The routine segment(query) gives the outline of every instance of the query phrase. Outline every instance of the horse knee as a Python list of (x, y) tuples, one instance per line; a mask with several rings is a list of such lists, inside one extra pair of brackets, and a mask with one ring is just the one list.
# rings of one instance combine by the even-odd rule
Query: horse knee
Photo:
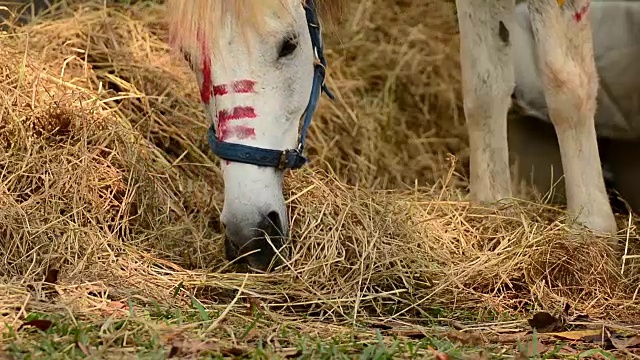
[[(491, 48), (491, 44), (487, 44), (485, 48), (477, 49), (477, 52), (487, 52), (486, 54), (462, 59), (462, 65), (464, 109), (468, 117), (468, 124), (473, 128), (477, 127), (497, 116), (501, 119), (501, 123), (506, 121), (506, 114), (511, 104), (511, 95), (515, 87), (515, 79), (513, 63), (510, 49), (506, 49), (502, 46)], [(501, 54), (489, 55), (488, 53), (495, 51)]]
[(572, 13), (575, 7), (582, 8), (581, 4), (587, 0), (574, 1), (574, 7), (559, 7), (555, 2), (546, 0), (529, 0), (530, 16), (535, 35), (538, 52), (538, 59), (544, 86), (545, 95), (551, 119), (556, 127), (566, 127), (571, 128), (587, 122), (593, 122), (596, 106), (596, 99), (598, 88), (598, 80), (593, 51), (591, 28), (588, 19), (575, 20)]
[(489, 87), (482, 87), (480, 91), (467, 92), (464, 96), (464, 100), (463, 104), (467, 122), (468, 129), (471, 131), (490, 131), (495, 127), (501, 128), (505, 126), (507, 113), (510, 107), (510, 97), (508, 89), (513, 89), (507, 84), (502, 83), (502, 86), (495, 84)]
[(565, 59), (550, 59), (544, 62), (542, 70), (548, 107), (552, 121), (556, 127), (567, 128), (572, 128), (588, 121), (592, 123), (596, 108), (596, 99), (598, 88), (598, 83), (596, 70), (590, 66), (581, 65), (577, 62)]

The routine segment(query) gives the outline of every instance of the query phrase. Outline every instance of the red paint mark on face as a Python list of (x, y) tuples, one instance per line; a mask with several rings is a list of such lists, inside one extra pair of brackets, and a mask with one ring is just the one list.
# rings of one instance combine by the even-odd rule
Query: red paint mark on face
[(240, 139), (255, 138), (255, 129), (251, 127), (242, 125), (229, 125), (229, 122), (242, 119), (252, 119), (258, 117), (253, 107), (237, 106), (230, 111), (228, 110), (222, 110), (218, 111), (218, 132), (220, 140), (224, 141), (230, 137), (234, 137)]
[(255, 129), (252, 127), (240, 125), (236, 126), (231, 129), (232, 134), (239, 139), (255, 138)]
[(235, 138), (239, 140), (250, 139), (254, 139), (256, 134), (255, 135), (255, 130), (253, 127), (241, 125), (231, 125), (225, 124), (219, 127), (220, 131), (221, 138), (227, 139), (231, 137)]
[(243, 119), (250, 119), (258, 117), (253, 107), (247, 106), (238, 106), (234, 107), (232, 111), (226, 110), (222, 110), (218, 111), (218, 119), (219, 123), (223, 124), (229, 121)]
[(577, 11), (574, 14), (574, 18), (577, 23), (581, 22), (587, 14), (589, 10), (590, 6), (590, 1), (584, 5)]
[[(251, 80), (240, 80), (232, 83), (231, 86), (233, 93), (255, 93), (254, 86), (255, 86), (255, 82)], [(214, 96), (221, 96), (225, 95), (229, 93), (229, 86), (225, 84), (215, 85), (213, 89)]]
[(210, 102), (212, 95), (212, 79), (211, 62), (211, 58), (208, 50), (208, 46), (206, 41), (201, 35), (200, 37), (202, 60), (202, 64), (203, 82), (200, 90), (201, 100), (204, 103), (208, 105)]

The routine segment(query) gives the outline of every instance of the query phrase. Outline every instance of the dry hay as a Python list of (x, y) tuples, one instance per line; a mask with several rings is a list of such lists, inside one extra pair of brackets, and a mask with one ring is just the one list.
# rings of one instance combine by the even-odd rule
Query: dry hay
[[(455, 15), (451, 4), (437, 1), (403, 1), (391, 6), (384, 0), (354, 3), (355, 18), (327, 42), (331, 70), (329, 83), (339, 96), (335, 104), (323, 99), (310, 135), (313, 165), (288, 176), (286, 191), (292, 220), (293, 256), (283, 270), (267, 275), (233, 273), (223, 259), (218, 223), (222, 186), (215, 159), (207, 151), (204, 120), (194, 78), (184, 63), (168, 54), (161, 7), (147, 4), (103, 9), (101, 0), (58, 10), (54, 17), (2, 37), (2, 101), (0, 197), (0, 317), (14, 324), (29, 310), (89, 312), (104, 307), (106, 299), (133, 297), (171, 304), (178, 284), (206, 305), (226, 306), (240, 290), (280, 316), (304, 315), (311, 320), (353, 321), (380, 318), (414, 319), (429, 316), (434, 308), (519, 314), (535, 309), (558, 310), (567, 305), (588, 315), (623, 321), (637, 320), (638, 308), (634, 302), (639, 270), (611, 239), (570, 232), (564, 224), (570, 222), (559, 209), (519, 201), (501, 212), (471, 207), (456, 189), (462, 183), (446, 154), (456, 152), (463, 157), (465, 150), (457, 90)], [(41, 285), (49, 269), (60, 269), (55, 302)], [(637, 237), (634, 223), (620, 219), (620, 225), (628, 227), (620, 240), (633, 251)], [(407, 186), (416, 179), (431, 186)], [(183, 293), (180, 303), (189, 306), (189, 298)]]

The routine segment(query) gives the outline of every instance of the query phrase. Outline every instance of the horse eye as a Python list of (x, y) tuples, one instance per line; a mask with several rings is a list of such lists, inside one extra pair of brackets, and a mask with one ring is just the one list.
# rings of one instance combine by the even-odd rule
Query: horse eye
[(290, 55), (297, 49), (298, 45), (298, 40), (297, 36), (287, 36), (283, 41), (280, 46), (278, 54), (278, 59), (286, 57)]

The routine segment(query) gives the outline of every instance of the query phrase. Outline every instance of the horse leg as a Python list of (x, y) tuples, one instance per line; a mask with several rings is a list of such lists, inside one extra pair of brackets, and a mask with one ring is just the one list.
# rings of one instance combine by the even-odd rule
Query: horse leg
[(596, 138), (594, 119), (598, 86), (598, 78), (593, 55), (591, 26), (588, 15), (590, 0), (529, 0), (529, 11), (538, 50), (539, 62), (548, 110), (557, 135), (565, 178), (565, 184), (568, 210), (581, 223), (594, 230), (608, 232), (616, 232), (616, 222), (606, 193)]
[(470, 194), (472, 199), (481, 202), (493, 202), (512, 196), (507, 137), (507, 115), (510, 105), (510, 97), (515, 85), (512, 50), (508, 29), (513, 26), (515, 0), (456, 0), (460, 37), (460, 54), (464, 110), (470, 142)]

